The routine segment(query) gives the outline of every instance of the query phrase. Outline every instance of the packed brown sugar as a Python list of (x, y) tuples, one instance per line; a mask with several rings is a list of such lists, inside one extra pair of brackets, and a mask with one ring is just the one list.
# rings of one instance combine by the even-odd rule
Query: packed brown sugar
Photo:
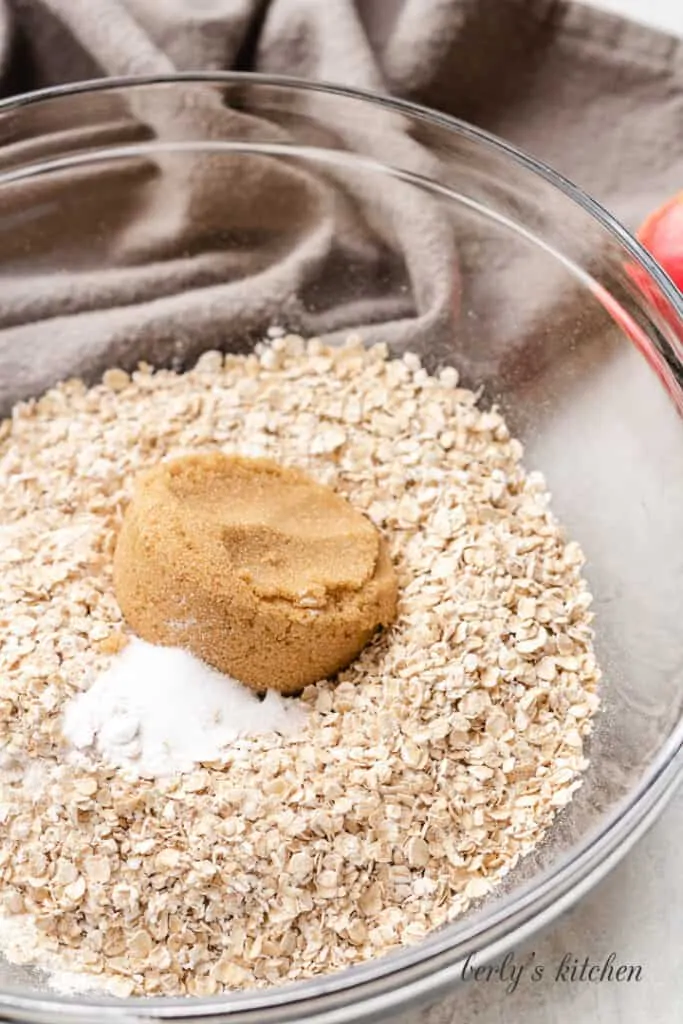
[(395, 616), (397, 590), (395, 574), (382, 536), (372, 523), (329, 487), (322, 486), (297, 469), (286, 468), (268, 459), (251, 459), (219, 453), (192, 454), (162, 464), (140, 476), (119, 534), (114, 559), (114, 590), (126, 620), (144, 640), (190, 650), (207, 663), (255, 689), (294, 693), (345, 668), (379, 628), (390, 625)]
[[(580, 783), (598, 680), (581, 550), (565, 536), (550, 510), (544, 480), (521, 466), (522, 450), (497, 410), (482, 410), (451, 367), (430, 376), (412, 355), (390, 360), (382, 347), (364, 349), (357, 338), (338, 350), (288, 335), (245, 357), (207, 353), (189, 373), (113, 370), (92, 390), (76, 380), (58, 386), (36, 402), (20, 404), (0, 430), (0, 465), (3, 477), (0, 594), (0, 740), (2, 744), (0, 886), (4, 919), (25, 922), (37, 939), (23, 959), (81, 972), (115, 994), (208, 994), (236, 988), (262, 987), (333, 971), (417, 941), (488, 893), (541, 838)], [(329, 489), (372, 525), (395, 573), (398, 604), (355, 657), (333, 677), (308, 684), (299, 698), (310, 711), (300, 732), (261, 734), (234, 742), (220, 759), (173, 776), (133, 780), (106, 762), (73, 760), (61, 730), (65, 706), (113, 663), (132, 632), (115, 597), (114, 552), (139, 476), (168, 461), (203, 454), (272, 461)]]

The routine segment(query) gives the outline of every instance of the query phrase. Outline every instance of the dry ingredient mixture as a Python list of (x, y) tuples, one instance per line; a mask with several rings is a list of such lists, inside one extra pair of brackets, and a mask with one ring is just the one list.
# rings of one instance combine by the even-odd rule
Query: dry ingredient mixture
[[(0, 425), (0, 708), (1, 778), (0, 893), (3, 911), (42, 936), (27, 958), (83, 972), (116, 994), (213, 994), (229, 989), (271, 985), (332, 971), (416, 941), (484, 895), (535, 845), (579, 784), (598, 680), (580, 548), (567, 540), (550, 512), (544, 478), (521, 467), (522, 450), (495, 409), (484, 412), (450, 367), (430, 377), (413, 354), (391, 361), (381, 346), (365, 350), (356, 337), (338, 351), (288, 335), (245, 357), (206, 353), (188, 373), (110, 370), (95, 389), (73, 380), (14, 410), (12, 420)], [(214, 450), (276, 459), (333, 486), (385, 533), (399, 581), (398, 620), (334, 680), (307, 687), (302, 698), (310, 709), (305, 727), (290, 737), (273, 733), (236, 741), (223, 765), (210, 764), (164, 780), (130, 781), (111, 766), (69, 764), (62, 732), (65, 705), (111, 664), (125, 631), (112, 588), (112, 554), (134, 474), (164, 457)]]

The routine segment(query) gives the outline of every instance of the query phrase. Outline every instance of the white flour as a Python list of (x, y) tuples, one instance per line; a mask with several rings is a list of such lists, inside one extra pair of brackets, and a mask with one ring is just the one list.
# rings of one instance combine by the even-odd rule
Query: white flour
[(63, 995), (70, 995), (92, 993), (117, 994), (108, 981), (91, 974), (70, 971), (61, 969), (62, 959), (59, 955), (46, 950), (41, 950), (39, 961), (35, 955), (40, 947), (40, 935), (33, 919), (28, 915), (13, 915), (8, 917), (0, 916), (0, 949), (7, 962), (14, 965), (36, 966), (46, 975), (45, 982), (50, 989)]
[(198, 762), (220, 761), (227, 747), (240, 737), (273, 731), (283, 734), (297, 731), (304, 724), (306, 712), (301, 702), (269, 690), (264, 700), (242, 684), (210, 668), (188, 652), (175, 648), (159, 647), (135, 638), (87, 691), (77, 696), (66, 708), (63, 724), (64, 735), (77, 750), (97, 755), (106, 763), (145, 777), (166, 776), (191, 770)]

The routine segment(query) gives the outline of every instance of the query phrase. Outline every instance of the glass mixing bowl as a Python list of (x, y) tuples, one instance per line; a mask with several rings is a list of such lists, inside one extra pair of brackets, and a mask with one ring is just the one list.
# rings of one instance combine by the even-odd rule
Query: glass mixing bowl
[(204, 999), (115, 999), (56, 996), (36, 970), (3, 964), (0, 970), (0, 1014), (9, 1020), (129, 1023), (153, 1019), (252, 1022), (385, 1020), (437, 999), (457, 984), (465, 957), (493, 958), (557, 916), (608, 871), (650, 824), (670, 794), (683, 767), (683, 546), (679, 543), (683, 511), (683, 297), (633, 238), (596, 203), (547, 167), (465, 124), (408, 104), (343, 89), (248, 75), (228, 74), (88, 83), (22, 97), (0, 105), (0, 410), (75, 371), (94, 379), (110, 364), (186, 364), (207, 348), (245, 351), (272, 322), (337, 339), (357, 328), (366, 339), (420, 352), (428, 368), (452, 362), (488, 402), (497, 402), (526, 448), (526, 465), (546, 474), (556, 512), (585, 550), (596, 613), (596, 641), (604, 672), (604, 708), (597, 718), (584, 785), (544, 841), (481, 906), (416, 945), (352, 969), (290, 986)]

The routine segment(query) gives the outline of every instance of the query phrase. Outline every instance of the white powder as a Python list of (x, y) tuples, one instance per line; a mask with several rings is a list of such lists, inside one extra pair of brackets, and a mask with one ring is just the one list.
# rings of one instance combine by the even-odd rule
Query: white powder
[(50, 779), (50, 766), (43, 761), (38, 759), (34, 759), (28, 763), (24, 770), (22, 780), (22, 786), (26, 794), (35, 800), (40, 799), (43, 795)]
[(45, 983), (50, 989), (64, 995), (87, 994), (116, 994), (115, 986), (109, 978), (101, 978), (92, 974), (71, 971), (62, 969), (63, 957), (59, 954), (41, 948), (41, 936), (32, 917), (25, 914), (0, 917), (0, 948), (4, 957), (9, 964), (21, 966), (34, 966), (46, 974)]
[(199, 762), (221, 761), (227, 748), (238, 738), (268, 732), (287, 734), (298, 730), (304, 724), (306, 712), (303, 703), (269, 690), (264, 700), (239, 682), (212, 669), (186, 651), (177, 648), (159, 647), (135, 638), (87, 691), (77, 696), (66, 708), (63, 724), (64, 735), (77, 750), (97, 754), (106, 763), (145, 777), (158, 777), (189, 771)]

